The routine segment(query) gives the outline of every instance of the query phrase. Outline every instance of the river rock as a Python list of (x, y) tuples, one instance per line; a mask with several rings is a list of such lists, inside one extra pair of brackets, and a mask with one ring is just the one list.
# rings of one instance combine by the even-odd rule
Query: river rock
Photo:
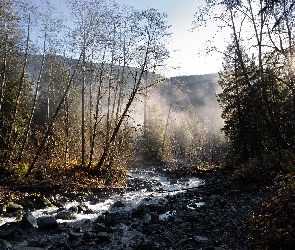
[(78, 209), (77, 213), (86, 213), (86, 212), (88, 208), (86, 205), (78, 205), (77, 208)]
[(142, 225), (143, 223), (142, 222), (138, 220), (139, 221), (135, 221), (135, 222), (131, 224), (131, 228), (134, 229), (138, 230)]
[(145, 250), (154, 250), (155, 248), (154, 244), (150, 241), (141, 241), (136, 247), (136, 249)]
[(143, 221), (148, 223), (149, 222), (151, 221), (151, 215), (149, 214), (145, 214), (143, 217)]
[(154, 222), (159, 221), (159, 214), (156, 212), (152, 212), (150, 213), (151, 219), (151, 221)]
[(193, 211), (189, 212), (186, 216), (186, 221), (189, 222), (196, 222), (200, 221), (200, 216), (204, 216), (203, 215), (195, 211)]
[(106, 226), (104, 224), (98, 223), (94, 223), (92, 227), (92, 231), (101, 232), (106, 232)]
[(36, 247), (26, 247), (20, 246), (22, 247), (14, 247), (13, 250), (46, 250), (44, 248)]
[(32, 194), (29, 199), (32, 204), (34, 208), (44, 208), (48, 206), (52, 206), (52, 203), (43, 195), (39, 193), (34, 193), (36, 194)]
[(118, 221), (116, 217), (113, 213), (110, 213), (109, 215), (105, 217), (105, 222), (103, 223), (107, 226), (115, 226), (118, 222)]
[(77, 206), (73, 206), (68, 209), (68, 210), (76, 214), (78, 213), (79, 209), (79, 207)]
[(12, 202), (9, 202), (5, 209), (6, 211), (6, 213), (14, 213), (23, 209), (23, 208), (22, 206)]
[(125, 205), (122, 201), (118, 200), (120, 201), (115, 201), (113, 205), (115, 207), (124, 207)]
[(66, 211), (62, 211), (58, 213), (57, 212), (56, 219), (69, 220), (73, 219), (75, 218), (75, 214), (77, 214), (72, 211), (68, 211), (70, 210)]
[(199, 242), (205, 242), (209, 240), (207, 237), (199, 236), (194, 236), (195, 240)]
[(150, 204), (147, 206), (150, 211), (155, 212), (159, 214), (162, 214), (166, 212), (167, 210), (166, 206), (161, 204)]
[(188, 182), (191, 180), (188, 178), (180, 178), (178, 181), (182, 183)]
[(137, 216), (142, 216), (148, 213), (149, 213), (149, 211), (148, 207), (144, 204), (141, 204), (137, 206), (137, 207), (133, 212), (134, 215)]
[(170, 184), (174, 185), (172, 184), (177, 184), (178, 182), (178, 180), (176, 179), (171, 179), (170, 182)]
[(100, 242), (103, 242), (110, 241), (110, 239), (109, 235), (105, 232), (99, 232), (96, 237)]
[(2, 214), (6, 212), (6, 206), (4, 204), (0, 204), (0, 214)]
[(50, 216), (43, 216), (45, 217), (40, 217), (37, 219), (37, 223), (40, 230), (43, 230), (48, 231), (56, 229), (58, 226), (58, 224), (55, 218)]
[(94, 222), (97, 223), (104, 223), (105, 221), (105, 215), (99, 215)]
[(72, 231), (68, 232), (69, 241), (78, 240), (82, 239), (82, 238), (84, 235), (84, 233), (80, 232), (74, 232), (71, 230)]
[(20, 221), (20, 226), (26, 228), (34, 228), (38, 227), (36, 218), (33, 216), (31, 212), (26, 212), (23, 216), (21, 222)]
[(8, 241), (6, 240), (0, 239), (0, 249), (11, 249), (12, 248), (12, 244)]

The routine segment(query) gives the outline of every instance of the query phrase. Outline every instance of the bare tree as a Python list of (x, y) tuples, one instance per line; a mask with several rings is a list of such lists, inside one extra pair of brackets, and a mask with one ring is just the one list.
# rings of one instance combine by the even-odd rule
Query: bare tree
[(136, 42), (134, 45), (134, 51), (130, 51), (135, 58), (135, 61), (131, 61), (128, 63), (135, 63), (135, 68), (129, 68), (129, 73), (132, 77), (133, 81), (132, 88), (130, 85), (131, 92), (129, 92), (128, 98), (124, 108), (112, 130), (112, 133), (105, 147), (102, 155), (96, 167), (99, 168), (104, 164), (110, 152), (110, 150), (117, 136), (121, 126), (126, 117), (135, 98), (140, 91), (145, 89), (144, 82), (144, 77), (147, 71), (155, 72), (157, 68), (162, 66), (163, 62), (168, 55), (162, 42), (168, 37), (167, 29), (168, 27), (165, 22), (165, 16), (153, 9), (149, 9), (141, 12), (134, 12), (133, 16), (135, 24), (133, 27), (135, 32), (131, 34), (129, 39), (132, 37)]

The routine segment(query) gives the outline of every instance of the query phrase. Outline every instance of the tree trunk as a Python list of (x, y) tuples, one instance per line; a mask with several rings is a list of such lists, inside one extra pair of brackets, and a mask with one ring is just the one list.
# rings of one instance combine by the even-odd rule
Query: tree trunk
[(45, 145), (50, 134), (55, 121), (61, 109), (63, 104), (65, 101), (71, 86), (73, 82), (77, 71), (80, 64), (82, 53), (83, 55), (83, 50), (78, 60), (75, 67), (74, 71), (71, 76), (69, 80), (65, 91), (60, 101), (56, 110), (51, 119), (51, 121), (47, 129), (46, 133), (43, 138), (39, 147), (33, 159), (32, 163), (31, 163), (25, 176), (26, 177), (30, 176), (29, 175), (35, 167), (35, 165), (39, 158), (42, 152)]

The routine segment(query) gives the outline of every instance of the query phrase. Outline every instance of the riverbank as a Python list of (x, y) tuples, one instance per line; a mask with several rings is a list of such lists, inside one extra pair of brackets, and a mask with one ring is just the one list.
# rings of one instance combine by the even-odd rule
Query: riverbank
[[(33, 214), (27, 211), (31, 209), (29, 200), (24, 200), (19, 204), (22, 208), (11, 208), (19, 216), (16, 220), (0, 226), (0, 244), (8, 249), (36, 250), (47, 249), (75, 249), (79, 250), (112, 249), (138, 249), (142, 250), (149, 249), (213, 249), (218, 250), (227, 249), (252, 249), (248, 231), (249, 220), (254, 213), (259, 210), (263, 197), (267, 195), (265, 191), (260, 191), (256, 189), (241, 190), (229, 184), (231, 173), (222, 169), (215, 169), (210, 171), (197, 173), (198, 177), (204, 181), (204, 185), (191, 188), (184, 184), (182, 192), (169, 192), (162, 197), (156, 199), (152, 193), (143, 199), (145, 201), (133, 208), (126, 210), (127, 204), (119, 199), (115, 200), (110, 208), (98, 215), (91, 212), (91, 205), (87, 206), (81, 204), (101, 204), (110, 195), (77, 193), (67, 196), (53, 197), (40, 196), (40, 204), (49, 207), (47, 215), (36, 219)], [(147, 190), (153, 186), (161, 184), (135, 179), (127, 184), (127, 189), (140, 189)], [(179, 173), (169, 173), (171, 183), (186, 179)], [(91, 215), (88, 219), (78, 220), (80, 213)], [(71, 201), (79, 201), (71, 206), (64, 204), (71, 204)], [(117, 189), (118, 193), (124, 191)], [(35, 201), (39, 198), (35, 195)], [(157, 189), (159, 193), (161, 189)]]

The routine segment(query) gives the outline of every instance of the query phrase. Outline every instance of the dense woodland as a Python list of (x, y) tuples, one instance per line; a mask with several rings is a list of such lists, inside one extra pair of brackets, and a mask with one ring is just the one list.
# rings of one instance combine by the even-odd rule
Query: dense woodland
[[(198, 78), (192, 86), (183, 78), (165, 79), (165, 60), (169, 58), (169, 54), (165, 47), (169, 39), (169, 27), (166, 20), (167, 16), (154, 9), (140, 11), (109, 1), (68, 1), (68, 7), (71, 13), (70, 20), (64, 21), (46, 2), (41, 8), (33, 5), (28, 1), (2, 1), (1, 8), (1, 124), (1, 171), (4, 181), (42, 183), (62, 182), (56, 184), (65, 186), (65, 181), (57, 175), (74, 175), (69, 180), (85, 178), (89, 175), (96, 176), (89, 180), (94, 186), (119, 185), (124, 179), (127, 161), (136, 158), (150, 159), (178, 165), (184, 164), (190, 166), (198, 167), (213, 160), (217, 162), (220, 152), (214, 148), (224, 141), (218, 130), (220, 126), (207, 118), (200, 122), (197, 109), (205, 106), (204, 99), (212, 99), (215, 104), (215, 110), (219, 108), (214, 95), (217, 84), (217, 75)], [(204, 93), (196, 99), (192, 93), (196, 93), (196, 85)]]
[(229, 152), (225, 163), (235, 168), (233, 176), (238, 183), (247, 183), (246, 188), (263, 187), (274, 192), (262, 205), (260, 213), (254, 215), (249, 221), (253, 239), (255, 243), (255, 249), (290, 249), (294, 247), (294, 167), (295, 156), (294, 152), (295, 100), (294, 71), (294, 12), (295, 2), (286, 0), (276, 1), (262, 0), (258, 1), (208, 1), (204, 8), (196, 12), (195, 19), (195, 26), (205, 24), (210, 20), (215, 20), (221, 29), (229, 29), (231, 33), (227, 48), (224, 54), (223, 69), (219, 74), (219, 81), (222, 91), (217, 96), (221, 106), (224, 123), (222, 130), (230, 142)]
[[(106, 0), (100, 1), (86, 1), (68, 0), (68, 6), (71, 13), (70, 20), (56, 14), (49, 4), (43, 1), (43, 8), (32, 5), (28, 0), (1, 0), (0, 5), (0, 163), (2, 183), (52, 185), (71, 187), (73, 179), (76, 187), (86, 188), (108, 185), (120, 185), (126, 175), (128, 161), (137, 158), (155, 160), (192, 172), (219, 166), (231, 169), (235, 182), (251, 186), (276, 187), (276, 194), (267, 200), (262, 210), (263, 216), (254, 214), (250, 221), (257, 235), (263, 234), (266, 239), (261, 247), (267, 247), (269, 238), (279, 245), (294, 242), (294, 180), (293, 176), (295, 160), (294, 148), (295, 136), (294, 21), (295, 5), (292, 0), (270, 1), (266, 0), (244, 1), (206, 1), (192, 19), (195, 29), (209, 21), (217, 23), (221, 31), (230, 30), (231, 36), (227, 38), (228, 46), (223, 53), (223, 68), (214, 80), (203, 81), (202, 76), (165, 78), (165, 67), (169, 54), (165, 46), (169, 40), (169, 28), (166, 15), (154, 9), (141, 11)], [(208, 96), (218, 101), (221, 108), (222, 126), (219, 120), (202, 114), (202, 108), (208, 104)], [(219, 112), (215, 102), (210, 110), (204, 110), (211, 115)]]

